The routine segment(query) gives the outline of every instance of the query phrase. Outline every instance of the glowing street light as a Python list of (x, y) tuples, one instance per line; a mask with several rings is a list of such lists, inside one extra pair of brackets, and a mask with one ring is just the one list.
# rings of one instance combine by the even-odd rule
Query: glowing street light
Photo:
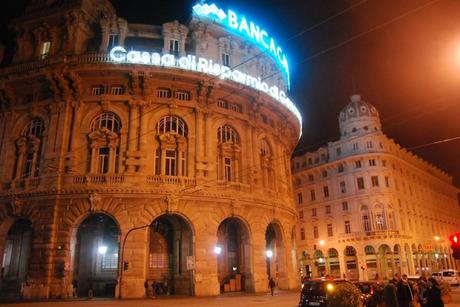
[(220, 255), (222, 248), (221, 247), (216, 245), (214, 248), (214, 253), (218, 255)]
[(439, 236), (435, 236), (434, 238), (437, 242), (438, 240), (439, 242), (440, 238)]
[(319, 243), (320, 246), (324, 246), (325, 242), (324, 240), (320, 240)]
[(106, 247), (108, 246), (102, 245), (98, 247), (98, 253), (103, 255), (104, 254), (106, 253), (108, 248)]
[(266, 252), (266, 256), (269, 258), (271, 258), (273, 256), (273, 252), (271, 250), (267, 250)]

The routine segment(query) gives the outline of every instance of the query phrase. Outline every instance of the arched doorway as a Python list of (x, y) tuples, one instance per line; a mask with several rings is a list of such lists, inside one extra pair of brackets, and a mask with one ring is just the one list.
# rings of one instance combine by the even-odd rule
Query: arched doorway
[(345, 257), (346, 275), (347, 279), (352, 280), (358, 280), (359, 278), (358, 272), (357, 257), (356, 249), (355, 248), (351, 246), (347, 246), (345, 249)]
[(193, 278), (194, 260), (193, 233), (189, 223), (185, 219), (178, 215), (173, 214), (163, 215), (154, 220), (150, 227), (149, 236), (149, 254), (147, 266), (147, 275), (146, 279), (149, 286), (149, 291), (155, 291), (155, 295), (193, 295)]
[(114, 297), (118, 274), (118, 267), (119, 243), (120, 229), (114, 219), (104, 214), (91, 214), (78, 227), (75, 254), (73, 285), (77, 287), (77, 293), (79, 297), (93, 296), (98, 297)]
[(285, 286), (284, 282), (286, 277), (285, 266), (285, 250), (283, 238), (282, 233), (280, 226), (276, 223), (272, 222), (267, 227), (265, 235), (266, 241), (266, 253), (267, 275), (268, 278), (272, 277), (278, 281), (279, 288), (287, 288), (287, 283)]
[(368, 280), (376, 280), (379, 278), (378, 274), (377, 263), (377, 259), (374, 247), (369, 245), (368, 244), (365, 248), (365, 259), (366, 263), (367, 273)]
[(329, 275), (332, 277), (336, 278), (340, 278), (340, 270), (339, 255), (337, 250), (333, 248), (330, 248), (328, 252), (328, 260), (327, 260), (329, 267)]
[(217, 233), (217, 246), (221, 249), (217, 257), (218, 275), (218, 279), (220, 286), (221, 293), (227, 292), (244, 291), (253, 291), (251, 256), (250, 258), (251, 249), (249, 233), (248, 229), (244, 223), (238, 218), (227, 218), (219, 225)]
[(10, 228), (6, 236), (2, 261), (2, 265), (0, 282), (0, 295), (4, 297), (16, 297), (20, 295), (22, 283), (25, 281), (28, 271), (29, 260), (32, 243), (33, 231), (29, 220), (23, 218), (16, 220)]
[(322, 277), (327, 275), (326, 271), (325, 258), (322, 251), (320, 250), (316, 250), (314, 254), (314, 262), (316, 269), (316, 277)]

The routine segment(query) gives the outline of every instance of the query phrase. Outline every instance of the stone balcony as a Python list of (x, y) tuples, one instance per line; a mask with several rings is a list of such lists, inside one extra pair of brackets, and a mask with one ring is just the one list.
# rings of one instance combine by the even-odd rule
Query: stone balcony
[(340, 241), (352, 241), (359, 240), (385, 238), (392, 238), (399, 237), (401, 233), (397, 230), (374, 230), (372, 231), (361, 231), (349, 233), (341, 233), (337, 235), (337, 239)]

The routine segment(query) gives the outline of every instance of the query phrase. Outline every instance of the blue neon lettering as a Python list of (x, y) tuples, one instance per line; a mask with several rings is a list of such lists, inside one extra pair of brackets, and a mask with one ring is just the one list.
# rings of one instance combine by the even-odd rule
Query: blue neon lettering
[(264, 37), (268, 37), (268, 35), (266, 31), (265, 30), (261, 30), (260, 33), (260, 37), (262, 45), (267, 49), (269, 49), (269, 45), (268, 44), (264, 38)]
[(251, 22), (250, 23), (250, 34), (251, 38), (255, 39), (259, 44), (260, 42), (260, 30), (259, 26), (255, 25)]
[(245, 18), (243, 17), (241, 20), (239, 30), (240, 32), (245, 31), (245, 33), (248, 35), (246, 36), (250, 36), (249, 28), (247, 22)]
[(230, 10), (228, 10), (228, 23), (229, 27), (236, 29), (238, 28), (238, 18), (236, 13)]

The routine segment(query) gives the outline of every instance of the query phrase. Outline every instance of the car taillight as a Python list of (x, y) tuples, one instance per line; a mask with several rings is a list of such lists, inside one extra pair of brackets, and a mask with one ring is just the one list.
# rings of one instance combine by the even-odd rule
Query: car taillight
[(373, 295), (374, 293), (374, 288), (372, 285), (370, 288), (370, 294)]

